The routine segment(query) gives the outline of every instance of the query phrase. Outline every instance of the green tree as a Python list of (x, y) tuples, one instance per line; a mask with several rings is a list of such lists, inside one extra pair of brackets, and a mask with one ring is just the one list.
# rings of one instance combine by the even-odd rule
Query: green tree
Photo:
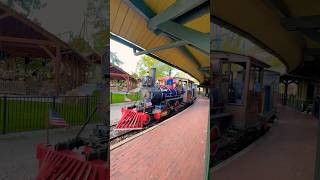
[(136, 73), (132, 73), (131, 76), (136, 79), (139, 79), (139, 75)]
[(149, 72), (151, 68), (156, 68), (156, 78), (165, 77), (163, 76), (168, 76), (173, 69), (174, 71), (174, 68), (155, 59), (149, 56), (146, 56), (146, 55), (142, 57), (138, 62), (136, 70), (136, 74), (140, 77), (149, 75)]
[(187, 78), (187, 74), (179, 70), (179, 72), (178, 70), (174, 76), (177, 77), (183, 78)]
[(31, 10), (36, 9), (40, 9), (46, 6), (47, 5), (45, 1), (45, 0), (1, 0), (2, 2), (4, 1), (5, 4), (11, 8), (13, 8), (17, 6), (21, 7), (24, 12), (20, 12), (28, 16), (30, 14)]
[(124, 63), (118, 58), (117, 53), (113, 52), (110, 52), (110, 62), (115, 65), (119, 66), (120, 65)]
[(92, 49), (89, 43), (82, 37), (75, 35), (72, 33), (70, 33), (70, 37), (69, 44), (72, 48), (73, 49), (81, 53), (88, 52), (92, 51)]
[(93, 48), (94, 48), (96, 52), (102, 52), (102, 50), (109, 40), (109, 28), (108, 24), (109, 20), (109, 0), (90, 0), (87, 5), (86, 16), (89, 24), (90, 23), (97, 30), (96, 32), (92, 34), (93, 42)]

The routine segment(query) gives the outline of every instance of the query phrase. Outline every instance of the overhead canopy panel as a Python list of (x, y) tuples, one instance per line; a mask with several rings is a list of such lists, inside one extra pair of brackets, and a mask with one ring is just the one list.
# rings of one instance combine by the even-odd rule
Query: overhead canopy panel
[(298, 0), (260, 0), (242, 1), (220, 0), (214, 0), (211, 7), (212, 21), (229, 29), (237, 32), (252, 40), (260, 46), (275, 55), (286, 64), (289, 72), (291, 72), (297, 68), (304, 61), (305, 57), (304, 50), (311, 48), (318, 48), (320, 41), (319, 25), (320, 15), (320, 0), (308, 0), (304, 1)]
[(205, 0), (164, 0), (160, 1), (156, 0), (110, 0), (110, 32), (142, 49), (136, 54), (151, 54), (157, 57), (163, 61), (178, 68), (194, 77), (202, 83), (208, 80), (209, 74), (208, 68), (209, 66), (210, 42), (209, 34), (210, 32), (210, 18), (209, 1)]

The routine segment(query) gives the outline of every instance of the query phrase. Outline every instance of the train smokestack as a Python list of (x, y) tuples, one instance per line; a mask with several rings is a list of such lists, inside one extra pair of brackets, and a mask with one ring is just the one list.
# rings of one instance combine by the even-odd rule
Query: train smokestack
[(152, 86), (155, 86), (156, 78), (156, 68), (151, 68), (151, 74), (152, 82)]

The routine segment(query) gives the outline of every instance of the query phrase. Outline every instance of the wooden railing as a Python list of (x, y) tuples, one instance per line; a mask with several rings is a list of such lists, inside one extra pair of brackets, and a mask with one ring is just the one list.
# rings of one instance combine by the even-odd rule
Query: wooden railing
[(306, 111), (309, 107), (309, 106), (313, 104), (313, 100), (306, 100), (297, 98), (297, 96), (293, 95), (288, 95), (286, 100), (284, 94), (280, 94), (281, 104), (292, 108), (298, 111)]

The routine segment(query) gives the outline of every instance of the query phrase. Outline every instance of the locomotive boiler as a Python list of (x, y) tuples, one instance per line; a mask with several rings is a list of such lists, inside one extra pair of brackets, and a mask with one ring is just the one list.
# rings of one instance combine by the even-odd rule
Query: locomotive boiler
[(180, 78), (165, 77), (161, 78), (156, 81), (156, 69), (152, 67), (150, 75), (142, 78), (141, 83), (141, 97), (140, 101), (132, 106), (121, 108), (122, 116), (117, 125), (116, 124), (116, 129), (121, 130), (128, 129), (132, 130), (137, 129), (141, 129), (152, 121), (159, 121), (173, 112), (178, 112), (180, 108), (186, 105), (193, 103), (195, 97), (194, 86), (192, 81)]

